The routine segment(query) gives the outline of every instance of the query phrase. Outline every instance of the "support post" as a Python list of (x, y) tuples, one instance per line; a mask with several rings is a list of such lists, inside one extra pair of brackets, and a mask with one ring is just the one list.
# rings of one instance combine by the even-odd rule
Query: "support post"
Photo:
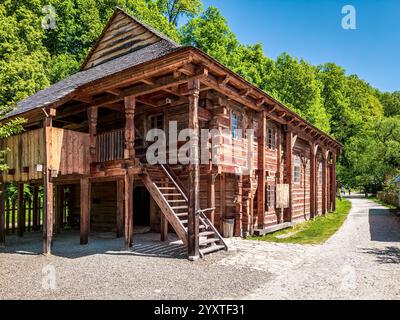
[(60, 185), (56, 185), (56, 199), (55, 210), (56, 208), (55, 217), (55, 233), (58, 234), (60, 233), (63, 226), (63, 211), (64, 191), (64, 186)]
[(89, 179), (86, 177), (80, 179), (80, 245), (84, 245), (88, 244), (89, 235), (90, 231), (90, 222), (91, 200), (91, 187)]
[(5, 223), (5, 211), (6, 193), (5, 186), (3, 180), (3, 175), (1, 171), (0, 174), (0, 247), (4, 247), (5, 245), (5, 236), (6, 232)]
[(24, 193), (24, 184), (22, 183), (18, 183), (18, 235), (19, 237), (23, 237), (25, 230), (25, 212)]
[(310, 153), (310, 218), (313, 219), (316, 217), (316, 163), (315, 144), (312, 142), (309, 143)]
[(236, 188), (237, 188), (236, 193), (236, 204), (235, 208), (236, 212), (235, 227), (235, 236), (237, 237), (241, 237), (242, 235), (243, 227), (242, 223), (243, 213), (243, 177), (244, 176), (240, 175), (237, 177)]
[(198, 111), (199, 105), (200, 83), (199, 79), (195, 78), (190, 80), (188, 84), (189, 94), (189, 127), (192, 131), (190, 157), (190, 161), (188, 170), (189, 172), (189, 182), (188, 225), (188, 256), (189, 260), (197, 260), (199, 257), (199, 222), (198, 211), (200, 208), (199, 198), (200, 188), (199, 152), (199, 128)]
[(327, 164), (327, 156), (326, 151), (324, 148), (322, 151), (322, 214), (326, 216), (327, 210)]
[(96, 146), (97, 123), (98, 113), (98, 108), (96, 107), (89, 107), (87, 112), (88, 116), (89, 130), (90, 152), (90, 162), (96, 162), (97, 153)]
[(168, 241), (168, 229), (169, 225), (168, 221), (164, 215), (165, 214), (161, 213), (161, 241), (164, 242)]
[(126, 250), (128, 250), (132, 247), (133, 243), (133, 188), (134, 176), (126, 174), (124, 180), (124, 216), (125, 228), (124, 226), (125, 246)]
[(258, 194), (257, 198), (258, 204), (257, 202), (258, 218), (258, 229), (264, 229), (265, 207), (265, 202), (266, 194), (265, 196), (266, 176), (266, 155), (265, 151), (266, 147), (266, 114), (263, 110), (263, 112), (259, 113), (258, 136), (258, 188), (257, 190)]
[(289, 203), (288, 208), (285, 209), (285, 213), (284, 220), (286, 222), (291, 222), (293, 217), (293, 210), (292, 212), (293, 204), (293, 170), (294, 172), (293, 163), (293, 140), (294, 142), (292, 130), (291, 132), (288, 128), (285, 133), (286, 146), (285, 155), (285, 170), (284, 183), (289, 185)]
[(135, 130), (134, 119), (136, 103), (136, 100), (134, 96), (129, 96), (124, 98), (125, 108), (125, 142), (124, 159), (134, 159), (135, 157), (134, 140), (135, 142)]
[(116, 229), (116, 237), (119, 238), (123, 237), (124, 233), (124, 180), (119, 178), (116, 182), (117, 202), (117, 215), (116, 220), (117, 224)]
[(209, 214), (209, 218), (212, 223), (215, 224), (215, 209), (216, 205), (215, 194), (215, 183), (217, 174), (211, 173), (209, 177), (208, 186), (208, 208), (213, 208), (213, 209)]
[(335, 212), (336, 210), (336, 195), (337, 191), (336, 174), (336, 154), (334, 151), (332, 154), (332, 177), (331, 181), (332, 185), (332, 197), (331, 195), (332, 201), (332, 211)]
[(39, 207), (38, 200), (39, 202), (38, 193), (38, 188), (37, 184), (32, 186), (33, 194), (33, 231), (38, 231), (39, 229), (40, 222), (39, 219)]

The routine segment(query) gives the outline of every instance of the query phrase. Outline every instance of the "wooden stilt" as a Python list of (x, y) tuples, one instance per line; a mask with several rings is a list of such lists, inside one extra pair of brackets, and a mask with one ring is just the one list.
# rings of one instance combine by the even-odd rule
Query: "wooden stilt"
[(213, 208), (213, 209), (209, 214), (209, 218), (212, 223), (215, 224), (215, 209), (216, 205), (215, 196), (215, 186), (216, 174), (212, 174), (209, 176), (208, 191), (208, 208)]
[(4, 247), (5, 245), (5, 237), (6, 233), (5, 220), (5, 213), (6, 215), (5, 208), (6, 197), (5, 186), (2, 177), (2, 173), (0, 173), (0, 247)]
[(315, 148), (315, 144), (312, 142), (309, 143), (310, 153), (310, 204), (310, 219), (314, 219), (316, 215), (316, 161)]
[(236, 188), (237, 188), (236, 193), (236, 204), (235, 208), (236, 212), (235, 221), (235, 230), (234, 235), (237, 237), (241, 237), (243, 232), (242, 217), (243, 219), (243, 202), (242, 204), (243, 198), (242, 196), (243, 192), (243, 175), (242, 177), (241, 175), (237, 177)]
[(116, 237), (119, 238), (123, 237), (124, 233), (124, 180), (119, 178), (116, 182), (117, 200), (117, 210), (116, 225), (117, 223), (116, 230)]
[(19, 237), (23, 237), (25, 230), (26, 211), (24, 199), (24, 184), (19, 182), (18, 187), (18, 235)]
[(161, 213), (161, 241), (165, 242), (168, 241), (168, 229), (169, 225), (168, 221), (164, 215), (164, 214)]
[(126, 175), (124, 181), (124, 222), (125, 226), (124, 230), (125, 242), (125, 246), (128, 251), (132, 247), (133, 243), (133, 185), (134, 177), (131, 175)]
[(289, 185), (289, 206), (285, 209), (284, 220), (286, 222), (291, 222), (293, 215), (292, 209), (293, 205), (293, 172), (294, 168), (293, 167), (293, 148), (294, 144), (293, 133), (288, 129), (285, 134), (286, 145), (285, 160), (285, 170), (284, 183)]
[(56, 199), (55, 210), (56, 208), (55, 217), (55, 233), (58, 234), (61, 232), (63, 225), (63, 212), (64, 192), (64, 186), (60, 185), (56, 185)]
[(88, 178), (81, 178), (80, 181), (80, 245), (84, 245), (88, 244), (89, 235), (90, 231), (90, 221), (91, 199), (91, 189), (90, 182)]
[(322, 151), (322, 214), (325, 215), (326, 215), (327, 211), (327, 156), (326, 151), (324, 148)]
[(189, 93), (189, 127), (192, 131), (190, 157), (191, 157), (188, 170), (189, 172), (189, 182), (188, 227), (188, 258), (191, 260), (195, 260), (199, 258), (199, 222), (198, 211), (200, 208), (200, 202), (199, 198), (200, 190), (199, 149), (199, 125), (198, 112), (199, 104), (200, 82), (197, 78), (189, 81), (188, 85)]
[(332, 197), (331, 195), (332, 203), (332, 211), (335, 212), (336, 210), (336, 195), (337, 191), (336, 174), (336, 155), (334, 152), (332, 155), (332, 176), (331, 180), (332, 188)]

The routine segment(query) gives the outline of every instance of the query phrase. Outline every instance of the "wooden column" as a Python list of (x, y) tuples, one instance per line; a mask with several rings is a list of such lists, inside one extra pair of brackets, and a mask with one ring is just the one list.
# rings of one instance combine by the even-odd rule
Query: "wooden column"
[(4, 247), (5, 245), (5, 237), (6, 233), (5, 222), (5, 211), (6, 193), (5, 186), (3, 180), (2, 172), (0, 172), (0, 247)]
[(200, 82), (197, 78), (189, 81), (188, 85), (189, 93), (189, 127), (192, 131), (190, 157), (190, 161), (188, 169), (189, 190), (188, 230), (188, 258), (191, 260), (195, 260), (199, 258), (199, 224), (198, 211), (200, 208), (200, 201), (199, 197), (200, 189), (199, 148), (199, 127), (198, 112), (199, 104)]
[(257, 198), (258, 204), (257, 202), (258, 218), (258, 229), (264, 229), (265, 207), (265, 202), (266, 194), (265, 196), (266, 176), (266, 155), (265, 151), (266, 145), (266, 114), (264, 111), (259, 113), (258, 134), (257, 133), (258, 141), (258, 191), (257, 189), (258, 194)]
[(161, 241), (164, 242), (168, 241), (168, 229), (169, 225), (168, 221), (163, 213), (161, 213)]
[(310, 218), (313, 219), (316, 217), (317, 208), (316, 207), (317, 183), (316, 185), (316, 166), (317, 168), (316, 159), (316, 147), (314, 143), (310, 141), (309, 145), (310, 151)]
[(24, 184), (22, 183), (18, 183), (18, 193), (17, 197), (18, 201), (18, 235), (19, 237), (23, 237), (25, 230), (25, 212), (24, 193)]
[(91, 200), (91, 187), (89, 179), (86, 177), (80, 179), (80, 245), (84, 245), (88, 244), (90, 229), (90, 222)]
[(215, 194), (215, 183), (217, 174), (210, 173), (208, 180), (208, 208), (214, 208), (209, 214), (209, 218), (212, 223), (215, 224), (215, 209), (216, 205)]
[(241, 237), (242, 235), (243, 227), (242, 223), (243, 215), (243, 177), (244, 176), (240, 175), (235, 179), (237, 179), (236, 186), (236, 201), (235, 212), (236, 210), (235, 219), (235, 236), (237, 237)]
[(56, 190), (55, 217), (55, 233), (58, 234), (61, 232), (63, 225), (63, 211), (64, 191), (64, 186), (60, 185), (56, 185)]
[(325, 215), (326, 215), (327, 211), (327, 198), (328, 200), (327, 193), (327, 189), (328, 191), (327, 184), (327, 156), (326, 151), (324, 148), (322, 151), (322, 158), (323, 156), (322, 163), (322, 214)]
[(40, 227), (39, 206), (38, 186), (37, 185), (33, 185), (32, 188), (33, 192), (32, 197), (33, 195), (33, 231), (38, 231)]
[(52, 119), (55, 115), (55, 109), (46, 110), (46, 115), (43, 121), (44, 147), (45, 145), (44, 156), (45, 162), (43, 168), (43, 183), (44, 191), (43, 214), (43, 253), (47, 255), (51, 254), (52, 241), (53, 229), (53, 186), (51, 174), (52, 172)]
[(90, 149), (90, 162), (96, 162), (96, 156), (97, 152), (96, 147), (96, 143), (97, 137), (96, 139), (97, 129), (98, 107), (89, 107), (87, 112), (88, 116), (89, 129)]
[(285, 209), (284, 220), (286, 222), (291, 222), (293, 214), (292, 212), (293, 202), (293, 170), (294, 172), (293, 163), (293, 152), (294, 140), (293, 133), (288, 128), (285, 133), (285, 148), (286, 146), (285, 155), (285, 170), (284, 183), (289, 185), (289, 206)]
[(132, 96), (128, 96), (130, 97), (125, 97), (124, 101), (125, 105), (125, 144), (124, 159), (134, 159), (135, 157), (134, 140), (135, 142), (135, 131), (134, 118), (136, 103), (136, 99)]
[(116, 182), (117, 201), (116, 224), (117, 224), (116, 229), (116, 237), (119, 238), (123, 237), (124, 233), (124, 180), (119, 178)]
[(219, 230), (222, 234), (223, 230), (223, 221), (226, 215), (226, 199), (225, 184), (226, 180), (225, 173), (221, 173), (219, 176), (219, 181), (220, 187), (219, 191), (220, 195), (220, 213)]
[(336, 195), (337, 191), (336, 174), (336, 154), (334, 151), (332, 154), (332, 176), (331, 180), (332, 188), (332, 194), (331, 198), (332, 204), (332, 211), (335, 212), (336, 210)]
[(124, 180), (124, 227), (125, 245), (127, 251), (132, 247), (133, 243), (133, 190), (134, 176), (126, 174)]

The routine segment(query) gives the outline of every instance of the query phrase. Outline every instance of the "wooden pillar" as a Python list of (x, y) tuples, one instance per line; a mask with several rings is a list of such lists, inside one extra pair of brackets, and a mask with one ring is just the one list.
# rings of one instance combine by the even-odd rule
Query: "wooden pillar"
[(317, 169), (316, 171), (317, 166), (316, 155), (316, 145), (312, 142), (309, 143), (310, 153), (310, 218), (313, 219), (316, 217), (317, 213), (316, 201), (317, 191), (316, 175)]
[(80, 245), (84, 245), (88, 244), (90, 229), (90, 222), (91, 200), (91, 187), (89, 179), (86, 177), (80, 179)]
[(213, 208), (213, 209), (209, 214), (209, 218), (212, 223), (215, 224), (215, 209), (216, 205), (215, 194), (215, 186), (216, 174), (211, 173), (209, 176), (208, 181), (208, 208)]
[(124, 233), (124, 180), (119, 178), (116, 182), (117, 201), (116, 224), (117, 224), (116, 229), (116, 237), (119, 238), (123, 237)]
[(265, 151), (266, 147), (266, 114), (264, 111), (259, 113), (258, 134), (257, 133), (258, 141), (258, 192), (257, 201), (258, 201), (257, 205), (258, 215), (258, 229), (264, 229), (265, 207), (265, 202), (266, 194), (265, 196), (266, 176), (266, 155)]
[(331, 180), (332, 188), (332, 194), (331, 198), (332, 204), (332, 211), (335, 212), (336, 210), (336, 195), (337, 191), (336, 174), (336, 154), (334, 151), (332, 154), (332, 176)]
[(220, 198), (220, 217), (219, 230), (222, 234), (223, 230), (223, 221), (226, 215), (226, 197), (225, 188), (226, 178), (225, 173), (221, 173), (219, 177), (220, 189), (219, 188)]
[(236, 204), (235, 209), (236, 213), (235, 220), (235, 236), (237, 237), (241, 237), (242, 235), (243, 227), (242, 223), (243, 215), (243, 177), (244, 176), (240, 175), (235, 179), (237, 179), (236, 186)]
[(4, 247), (5, 245), (5, 236), (6, 232), (5, 221), (5, 210), (6, 194), (5, 185), (3, 181), (2, 171), (1, 173), (0, 171), (0, 247)]
[(199, 126), (198, 113), (199, 103), (200, 83), (199, 79), (196, 78), (189, 81), (188, 85), (189, 93), (189, 121), (188, 128), (192, 130), (190, 157), (190, 161), (188, 169), (189, 190), (188, 217), (188, 258), (191, 260), (195, 260), (199, 258), (199, 222), (198, 211), (200, 208), (200, 201), (199, 197), (200, 189), (199, 148)]
[(39, 211), (39, 207), (38, 200), (39, 202), (38, 191), (38, 187), (37, 185), (33, 185), (32, 188), (33, 194), (32, 192), (33, 200), (33, 231), (35, 231), (39, 230), (40, 222)]
[(326, 151), (324, 148), (322, 151), (322, 197), (322, 214), (325, 215), (326, 215), (327, 211), (327, 198), (328, 200), (327, 193), (327, 156)]
[(44, 192), (43, 215), (43, 253), (47, 255), (51, 254), (52, 241), (53, 229), (53, 195), (52, 170), (52, 119), (55, 115), (55, 109), (46, 110), (46, 116), (43, 121), (44, 147), (45, 145), (44, 156), (45, 162), (43, 168), (43, 182)]
[(288, 128), (285, 133), (285, 148), (286, 146), (285, 155), (285, 170), (284, 183), (289, 185), (289, 203), (288, 208), (285, 209), (284, 222), (291, 222), (293, 215), (292, 209), (293, 205), (293, 170), (294, 172), (293, 163), (293, 153), (294, 139), (292, 131)]
[(19, 237), (23, 237), (25, 230), (25, 217), (26, 211), (25, 213), (24, 193), (24, 184), (22, 183), (18, 183), (18, 192), (17, 196), (18, 206), (18, 235)]
[(161, 213), (161, 241), (164, 242), (168, 241), (168, 231), (169, 225), (168, 221), (163, 213)]
[(89, 131), (89, 135), (90, 143), (89, 141), (90, 155), (90, 162), (96, 162), (97, 152), (96, 147), (96, 143), (97, 137), (96, 139), (97, 129), (98, 107), (89, 107), (87, 113), (88, 117)]
[(132, 247), (133, 243), (133, 190), (134, 176), (126, 174), (124, 180), (124, 224), (125, 224), (124, 228), (125, 244), (126, 250)]
[(125, 144), (124, 159), (134, 159), (135, 157), (134, 140), (135, 142), (135, 131), (134, 118), (136, 103), (136, 99), (132, 96), (128, 96), (130, 97), (125, 97), (124, 101), (125, 105)]
[(61, 232), (63, 225), (63, 211), (64, 191), (64, 186), (60, 185), (56, 185), (56, 190), (55, 217), (55, 233), (58, 234)]

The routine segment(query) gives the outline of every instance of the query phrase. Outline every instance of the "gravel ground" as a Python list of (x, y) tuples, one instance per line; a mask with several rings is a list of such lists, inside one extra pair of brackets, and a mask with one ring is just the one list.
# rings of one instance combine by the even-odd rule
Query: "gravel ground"
[[(339, 299), (400, 298), (400, 219), (381, 207), (365, 199), (352, 198), (353, 208), (342, 229), (324, 245), (314, 246), (279, 244), (232, 239), (229, 244), (231, 251), (213, 254), (193, 263), (186, 260), (184, 250), (178, 241), (160, 243), (158, 234), (135, 235), (133, 251), (123, 251), (122, 239), (112, 239), (108, 234), (93, 235), (88, 246), (78, 246), (79, 234), (66, 231), (54, 240), (53, 255), (48, 257), (41, 255), (41, 235), (31, 233), (22, 239), (12, 236), (7, 237), (7, 247), (0, 250), (0, 299)], [(47, 282), (49, 271), (55, 271), (55, 282)], [(49, 283), (56, 285), (49, 290)]]

